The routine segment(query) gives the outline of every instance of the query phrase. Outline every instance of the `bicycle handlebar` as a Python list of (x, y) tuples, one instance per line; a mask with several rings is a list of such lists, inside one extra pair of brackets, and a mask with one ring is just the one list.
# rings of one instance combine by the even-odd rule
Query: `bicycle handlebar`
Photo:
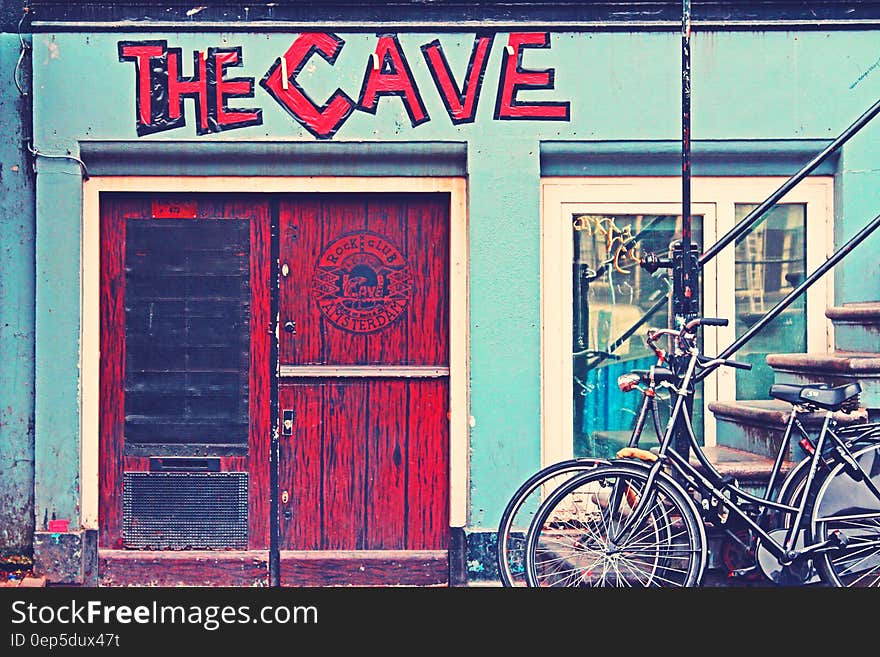
[(734, 368), (748, 370), (752, 370), (752, 364), (731, 360), (733, 359), (716, 358), (712, 358), (704, 356), (698, 356), (698, 362), (703, 366), (717, 363), (721, 365), (729, 366)]
[(724, 318), (706, 317), (699, 317), (691, 320), (686, 323), (683, 328), (690, 331), (701, 325), (706, 326), (728, 326), (728, 320)]
[[(726, 318), (706, 317), (698, 317), (692, 319), (684, 324), (680, 329), (648, 329), (645, 340), (648, 346), (657, 356), (662, 363), (666, 358), (666, 352), (658, 347), (655, 343), (658, 338), (666, 335), (674, 338), (679, 341), (679, 347), (690, 337), (693, 337), (695, 329), (700, 326), (727, 326), (729, 322)], [(736, 362), (731, 360), (723, 362), (733, 367), (738, 367), (744, 369), (751, 369), (751, 365)]]
[(699, 319), (700, 324), (710, 326), (727, 326), (729, 322), (726, 318), (703, 317)]

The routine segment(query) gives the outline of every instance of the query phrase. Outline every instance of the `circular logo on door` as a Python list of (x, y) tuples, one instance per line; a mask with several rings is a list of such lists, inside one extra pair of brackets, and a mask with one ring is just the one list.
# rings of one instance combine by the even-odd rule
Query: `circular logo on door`
[(411, 298), (412, 281), (408, 265), (399, 249), (386, 238), (376, 233), (363, 231), (340, 236), (326, 247), (317, 264), (313, 281), (313, 295), (323, 315), (334, 325), (343, 330), (356, 333), (370, 333), (384, 329), (392, 323), (406, 310)]

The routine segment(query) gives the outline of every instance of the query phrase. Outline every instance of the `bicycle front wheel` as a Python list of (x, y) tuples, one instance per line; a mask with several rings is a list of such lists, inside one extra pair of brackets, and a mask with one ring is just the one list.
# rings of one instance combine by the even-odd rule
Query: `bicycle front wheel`
[[(525, 556), (526, 578), (529, 586), (554, 587), (691, 587), (700, 585), (707, 558), (705, 529), (692, 500), (680, 486), (663, 473), (659, 473), (650, 490), (646, 490), (648, 469), (623, 463), (599, 467), (560, 486), (539, 508), (528, 531)], [(628, 528), (625, 524), (634, 513), (635, 521)]]
[(880, 444), (873, 444), (854, 453), (854, 458), (860, 467), (858, 473), (842, 464), (837, 465), (821, 483), (813, 510), (812, 523), (815, 542), (831, 539), (840, 546), (820, 554), (813, 561), (826, 584), (838, 587), (880, 587), (880, 471)]
[(500, 579), (504, 587), (526, 586), (524, 559), (526, 532), (541, 502), (556, 488), (576, 475), (592, 470), (602, 463), (608, 464), (607, 460), (588, 458), (578, 458), (558, 462), (545, 467), (528, 478), (510, 498), (502, 514), (499, 524), (496, 542), (496, 559)]

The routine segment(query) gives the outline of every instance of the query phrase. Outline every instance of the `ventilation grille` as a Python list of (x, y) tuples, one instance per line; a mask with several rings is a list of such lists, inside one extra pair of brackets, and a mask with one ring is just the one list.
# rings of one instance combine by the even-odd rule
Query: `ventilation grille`
[(248, 473), (173, 473), (125, 472), (123, 483), (123, 543), (126, 548), (145, 549), (247, 549)]

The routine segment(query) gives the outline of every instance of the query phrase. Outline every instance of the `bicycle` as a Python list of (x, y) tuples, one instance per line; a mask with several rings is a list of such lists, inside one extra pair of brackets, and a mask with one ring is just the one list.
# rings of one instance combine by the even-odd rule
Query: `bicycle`
[[(511, 496), (502, 512), (496, 534), (495, 549), (496, 564), (502, 585), (508, 587), (525, 585), (524, 553), (525, 531), (529, 525), (540, 502), (548, 491), (553, 490), (576, 474), (584, 472), (608, 460), (581, 456), (550, 464), (527, 478)], [(586, 348), (575, 350), (572, 354), (572, 359), (585, 361), (584, 370), (593, 370), (607, 360), (621, 360), (613, 351), (660, 307), (656, 305), (623, 336), (605, 350)], [(588, 286), (613, 270), (616, 257), (612, 255), (602, 261), (594, 268), (584, 266), (577, 279)], [(641, 234), (651, 229), (656, 222), (663, 220), (659, 215), (639, 232), (621, 243), (622, 248), (628, 248), (637, 242)], [(575, 375), (574, 384), (585, 390), (587, 385)], [(584, 347), (584, 339), (575, 340), (576, 346)], [(585, 320), (581, 319), (575, 323), (582, 326)], [(630, 445), (635, 445), (631, 437)]]
[[(607, 460), (586, 457), (569, 459), (546, 466), (526, 479), (509, 499), (500, 519), (495, 543), (496, 559), (499, 575), (502, 585), (508, 587), (525, 585), (525, 575), (523, 555), (525, 543), (525, 531), (545, 491), (554, 489), (574, 474), (583, 472)], [(617, 356), (608, 352), (595, 350), (582, 350), (573, 354), (573, 358), (587, 358), (599, 362), (606, 359), (618, 360)]]
[[(672, 340), (671, 368), (656, 366), (622, 375), (617, 382), (623, 391), (642, 389), (644, 406), (655, 406), (655, 388), (669, 388), (673, 407), (656, 451), (637, 447), (648, 413), (640, 413), (630, 445), (612, 458), (561, 484), (541, 503), (527, 530), (524, 561), (527, 586), (699, 586), (706, 570), (708, 532), (721, 533), (740, 542), (754, 563), (735, 575), (757, 570), (775, 585), (801, 585), (815, 578), (828, 586), (880, 586), (880, 443), (876, 424), (839, 430), (833, 413), (858, 407), (859, 383), (836, 386), (773, 384), (769, 395), (792, 404), (792, 410), (763, 495), (744, 490), (735, 479), (721, 475), (706, 456), (693, 431), (687, 402), (696, 384), (721, 365), (747, 369), (751, 366), (728, 359), (703, 357), (696, 346), (696, 329), (702, 325), (725, 325), (724, 319), (696, 318), (675, 329), (649, 330), (646, 340), (662, 363), (668, 356), (655, 342), (664, 335)], [(785, 452), (793, 431), (803, 431), (797, 414), (818, 411), (826, 413), (818, 436), (802, 435), (801, 444), (807, 455), (787, 473), (778, 489)], [(684, 431), (696, 465), (671, 447), (677, 428)]]
[[(577, 457), (550, 464), (538, 471), (525, 480), (509, 499), (500, 518), (495, 542), (496, 562), (501, 583), (504, 587), (526, 586), (524, 553), (526, 541), (526, 531), (540, 503), (547, 495), (577, 474), (591, 470), (599, 465), (608, 463), (608, 459), (589, 457)], [(656, 436), (662, 435), (660, 417), (654, 399), (654, 391), (646, 388), (627, 447), (638, 447), (642, 427), (650, 410)], [(584, 350), (573, 354), (573, 358), (584, 357), (599, 360), (620, 358), (606, 351)], [(659, 367), (665, 362), (665, 353), (657, 352)]]

